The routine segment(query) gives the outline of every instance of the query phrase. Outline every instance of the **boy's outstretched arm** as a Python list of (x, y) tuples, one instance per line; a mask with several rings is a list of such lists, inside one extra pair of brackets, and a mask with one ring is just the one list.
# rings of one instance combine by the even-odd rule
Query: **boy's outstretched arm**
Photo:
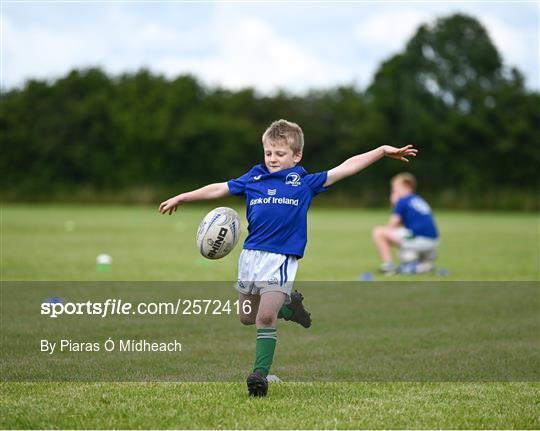
[(385, 156), (406, 162), (410, 161), (406, 157), (413, 157), (417, 155), (417, 151), (411, 144), (400, 148), (385, 145), (368, 152), (351, 157), (338, 166), (328, 171), (327, 178), (324, 187), (330, 186), (340, 180), (355, 174), (364, 169), (378, 160)]
[(192, 191), (180, 194), (161, 203), (159, 207), (159, 212), (163, 214), (167, 213), (172, 214), (172, 212), (176, 211), (179, 204), (203, 200), (208, 200), (221, 198), (230, 195), (227, 183), (223, 182), (224, 183), (218, 183), (210, 184), (199, 189)]

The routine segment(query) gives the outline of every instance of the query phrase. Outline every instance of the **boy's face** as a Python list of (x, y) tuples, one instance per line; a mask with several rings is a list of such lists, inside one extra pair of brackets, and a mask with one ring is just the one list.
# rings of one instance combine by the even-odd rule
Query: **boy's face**
[(286, 142), (280, 141), (268, 141), (263, 144), (265, 165), (270, 173), (278, 172), (278, 171), (294, 167), (301, 159), (303, 153), (298, 153), (294, 154), (291, 148), (287, 144)]

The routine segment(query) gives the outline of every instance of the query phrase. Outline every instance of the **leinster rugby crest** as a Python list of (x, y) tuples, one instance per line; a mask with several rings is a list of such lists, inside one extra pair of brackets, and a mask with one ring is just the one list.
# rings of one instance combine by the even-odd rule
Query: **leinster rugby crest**
[(286, 185), (290, 185), (296, 187), (300, 185), (301, 183), (301, 178), (299, 174), (294, 172), (290, 172), (286, 177), (285, 182)]

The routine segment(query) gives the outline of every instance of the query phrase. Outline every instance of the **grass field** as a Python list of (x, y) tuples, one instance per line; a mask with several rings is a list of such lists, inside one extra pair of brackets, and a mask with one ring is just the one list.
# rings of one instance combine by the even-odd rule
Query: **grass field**
[[(436, 313), (418, 319), (414, 306), (406, 317), (399, 318), (400, 292), (386, 298), (397, 303), (394, 309), (370, 307), (358, 317), (351, 301), (336, 295), (336, 300), (350, 306), (339, 308), (346, 322), (357, 322), (359, 331), (334, 319), (335, 308), (324, 308), (320, 297), (312, 295), (311, 304), (321, 323), (305, 333), (299, 328), (282, 329), (274, 371), (285, 379), (285, 383), (272, 385), (270, 395), (265, 399), (248, 399), (243, 382), (235, 383), (234, 379), (248, 371), (239, 365), (223, 372), (231, 374), (233, 382), (2, 382), (2, 412), (0, 428), (413, 428), (540, 428), (540, 385), (537, 381), (506, 382), (480, 381), (366, 382), (351, 373), (363, 368), (354, 362), (353, 335), (358, 343), (370, 337), (381, 340), (381, 351), (392, 357), (392, 343), (383, 344), (393, 328), (382, 328), (380, 322), (391, 321), (397, 326), (414, 322), (416, 327), (400, 328), (399, 337), (417, 337), (441, 323)], [(69, 281), (130, 280), (134, 281), (193, 280), (218, 281), (235, 280), (239, 247), (227, 258), (213, 262), (200, 258), (193, 243), (198, 221), (212, 206), (189, 207), (172, 216), (159, 216), (153, 207), (5, 206), (2, 210), (2, 280)], [(449, 277), (395, 278), (404, 281), (468, 280), (539, 281), (539, 218), (534, 214), (478, 213), (439, 212), (438, 222), (442, 235), (439, 264), (449, 270)], [(375, 271), (378, 263), (370, 238), (371, 227), (386, 221), (387, 212), (360, 209), (332, 210), (314, 208), (310, 212), (309, 241), (305, 259), (300, 264), (297, 280), (355, 281), (362, 272)], [(238, 345), (238, 360), (224, 354), (225, 362), (250, 365), (251, 328), (243, 328), (229, 318), (223, 326)], [(526, 328), (535, 329), (538, 324), (537, 301), (519, 304)], [(95, 256), (106, 252), (113, 257), (113, 264), (108, 272), (96, 272)], [(310, 365), (300, 371), (316, 373), (310, 382), (294, 383), (284, 377), (297, 375), (303, 362)], [(525, 338), (505, 347), (516, 351), (532, 338), (534, 351), (538, 351), (539, 336), (529, 332)], [(316, 355), (310, 354), (309, 341), (319, 337), (328, 340)], [(485, 321), (485, 337), (502, 320)], [(452, 321), (456, 328), (468, 316), (464, 314)], [(300, 353), (286, 350), (298, 340)], [(3, 339), (3, 376), (7, 372)], [(203, 368), (206, 357), (201, 349), (199, 364)], [(336, 380), (322, 382), (329, 373)], [(345, 353), (342, 360), (338, 353), (341, 345)], [(358, 282), (360, 286), (378, 284)]]
[[(236, 280), (237, 258), (241, 250), (240, 245), (227, 258), (210, 262), (201, 258), (195, 246), (195, 234), (200, 220), (213, 207), (212, 203), (203, 207), (187, 207), (171, 216), (158, 215), (156, 208), (142, 207), (28, 206), (4, 207), (2, 213), (3, 237), (2, 241), (3, 259), (2, 276), (4, 280), (225, 280)], [(437, 219), (442, 237), (439, 265), (449, 269), (449, 277), (445, 280), (539, 280), (539, 217), (534, 214), (504, 213), (451, 213), (438, 212)], [(385, 223), (389, 212), (357, 209), (340, 210), (310, 209), (308, 243), (305, 259), (301, 261), (296, 280), (357, 280), (361, 272), (376, 271), (379, 262), (371, 241), (371, 229), (377, 224)], [(112, 270), (104, 274), (95, 272), (95, 257), (104, 251), (114, 258)], [(237, 207), (239, 214), (244, 214), (243, 207)], [(245, 221), (243, 227), (245, 239)]]

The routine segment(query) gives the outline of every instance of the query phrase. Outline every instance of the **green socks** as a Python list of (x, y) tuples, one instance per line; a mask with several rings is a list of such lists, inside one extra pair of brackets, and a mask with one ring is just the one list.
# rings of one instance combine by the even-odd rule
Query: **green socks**
[(256, 357), (253, 370), (261, 373), (265, 378), (268, 374), (272, 363), (277, 341), (277, 332), (275, 328), (257, 328), (256, 353)]
[(280, 309), (277, 317), (280, 319), (290, 319), (293, 314), (293, 310), (291, 310), (288, 306), (284, 304)]

